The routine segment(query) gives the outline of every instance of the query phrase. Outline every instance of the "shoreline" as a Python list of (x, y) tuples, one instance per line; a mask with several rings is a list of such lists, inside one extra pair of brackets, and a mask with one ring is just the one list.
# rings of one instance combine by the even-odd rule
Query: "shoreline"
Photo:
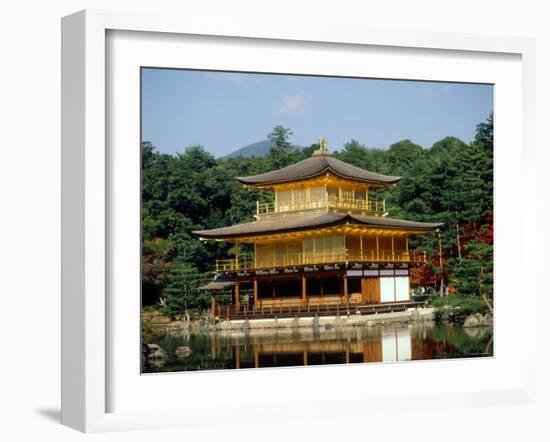
[[(357, 314), (330, 316), (315, 316), (286, 318), (270, 318), (222, 320), (212, 323), (208, 315), (189, 320), (178, 319), (174, 320), (162, 315), (156, 310), (152, 310), (142, 313), (142, 325), (144, 334), (159, 335), (169, 334), (175, 336), (191, 333), (207, 333), (229, 331), (269, 330), (294, 329), (329, 329), (345, 327), (371, 327), (395, 325), (423, 324), (436, 322), (436, 307), (422, 307), (420, 308), (412, 308), (399, 312), (376, 313), (370, 314)], [(492, 326), (492, 316), (477, 314), (469, 315), (463, 324), (457, 324), (464, 328)]]
[(356, 314), (332, 316), (315, 316), (288, 318), (275, 318), (224, 320), (213, 323), (209, 320), (209, 315), (189, 320), (178, 319), (174, 320), (162, 315), (156, 310), (151, 310), (142, 313), (142, 322), (143, 332), (155, 335), (171, 334), (177, 336), (183, 333), (197, 333), (239, 330), (259, 330), (321, 328), (328, 329), (344, 327), (372, 327), (390, 325), (398, 325), (430, 323), (435, 321), (435, 308), (428, 307), (414, 308), (399, 312), (375, 313), (366, 315)]
[(231, 320), (221, 321), (213, 325), (213, 330), (241, 330), (254, 329), (309, 328), (322, 327), (326, 328), (364, 326), (373, 327), (381, 325), (400, 324), (405, 324), (430, 321), (433, 321), (435, 317), (434, 308), (423, 308), (421, 309), (411, 309), (401, 312), (376, 313), (367, 315), (360, 315), (356, 314), (333, 316), (315, 316), (295, 318), (282, 318)]

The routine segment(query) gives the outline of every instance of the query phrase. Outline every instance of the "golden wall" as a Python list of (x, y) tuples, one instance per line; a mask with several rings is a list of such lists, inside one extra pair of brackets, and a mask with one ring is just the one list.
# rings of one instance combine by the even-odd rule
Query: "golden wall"
[(393, 254), (401, 255), (407, 252), (407, 240), (405, 236), (386, 237), (379, 236), (333, 234), (323, 236), (307, 237), (302, 239), (282, 240), (270, 242), (257, 243), (255, 247), (255, 267), (259, 268), (266, 267), (338, 262), (342, 262), (351, 259), (364, 259), (375, 258), (381, 255), (388, 257)]

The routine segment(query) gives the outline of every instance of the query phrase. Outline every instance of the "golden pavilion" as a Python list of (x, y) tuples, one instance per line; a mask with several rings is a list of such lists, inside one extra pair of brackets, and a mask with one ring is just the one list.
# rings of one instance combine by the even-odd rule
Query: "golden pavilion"
[[(193, 232), (202, 239), (231, 242), (235, 245), (233, 258), (216, 260), (216, 278), (202, 290), (232, 290), (231, 307), (218, 308), (215, 315), (231, 319), (260, 317), (343, 314), (351, 311), (368, 313), (387, 306), (407, 308), (412, 305), (409, 283), (409, 271), (412, 266), (424, 263), (427, 259), (423, 252), (409, 250), (409, 237), (436, 230), (443, 224), (418, 222), (389, 218), (383, 201), (369, 200), (369, 191), (395, 186), (401, 177), (383, 175), (365, 170), (334, 158), (327, 150), (325, 141), (321, 139), (319, 148), (307, 159), (283, 168), (254, 176), (235, 178), (249, 189), (274, 192), (273, 202), (257, 202), (255, 221), (214, 229)], [(242, 245), (247, 245), (252, 253), (240, 252)]]

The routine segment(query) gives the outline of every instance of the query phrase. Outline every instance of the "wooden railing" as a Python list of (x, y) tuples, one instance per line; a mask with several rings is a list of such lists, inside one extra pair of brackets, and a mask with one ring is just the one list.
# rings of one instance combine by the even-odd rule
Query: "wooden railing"
[(249, 269), (254, 268), (254, 260), (242, 258), (236, 259), (222, 259), (216, 260), (216, 272), (232, 271), (239, 270), (245, 270)]
[(356, 199), (341, 198), (328, 196), (324, 199), (310, 201), (280, 202), (276, 204), (272, 202), (261, 202), (257, 201), (257, 208), (256, 213), (258, 217), (265, 215), (298, 211), (318, 209), (323, 208), (347, 210), (355, 211), (377, 216), (386, 216), (385, 205), (385, 200), (379, 201), (375, 201)]
[(349, 311), (355, 313), (359, 311), (363, 314), (383, 313), (397, 311), (403, 311), (411, 307), (415, 307), (424, 304), (423, 302), (413, 301), (406, 301), (386, 303), (362, 303), (360, 300), (352, 302), (351, 297), (348, 303), (341, 296), (336, 299), (325, 300), (320, 298), (320, 300), (313, 300), (308, 296), (304, 302), (300, 298), (296, 298), (291, 301), (282, 299), (276, 301), (269, 304), (264, 300), (259, 299), (257, 305), (252, 305), (242, 304), (238, 307), (229, 305), (223, 306), (218, 305), (214, 307), (213, 316), (214, 320), (254, 318), (291, 317), (330, 316), (346, 315)]
[(327, 207), (332, 208), (348, 210), (354, 210), (364, 212), (368, 212), (379, 216), (385, 214), (385, 200), (379, 201), (372, 201), (368, 200), (354, 199), (331, 197), (327, 197)]
[(258, 269), (264, 269), (323, 264), (336, 264), (362, 262), (373, 263), (383, 262), (390, 263), (421, 263), (426, 262), (426, 255), (424, 252), (393, 250), (362, 250), (335, 249), (329, 252), (319, 253), (300, 253), (275, 255), (267, 258), (259, 257), (255, 259), (245, 258), (216, 260), (216, 271), (221, 272)]

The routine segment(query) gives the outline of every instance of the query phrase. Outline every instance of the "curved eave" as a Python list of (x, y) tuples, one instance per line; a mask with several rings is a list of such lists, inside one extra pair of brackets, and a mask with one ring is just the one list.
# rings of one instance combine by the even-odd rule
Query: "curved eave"
[(239, 182), (245, 185), (253, 187), (263, 187), (310, 179), (318, 177), (328, 172), (332, 173), (335, 177), (358, 182), (383, 186), (388, 186), (396, 183), (402, 178), (398, 176), (391, 176), (369, 171), (340, 160), (329, 155), (317, 155), (282, 168), (261, 174), (243, 177), (235, 177)]
[(371, 216), (353, 215), (348, 215), (353, 219), (360, 222), (358, 223), (362, 226), (371, 226), (376, 228), (400, 230), (405, 230), (422, 233), (434, 231), (444, 225), (444, 223), (430, 223), (413, 221), (388, 218), (384, 218)]
[(195, 235), (205, 240), (227, 240), (296, 232), (347, 225), (361, 227), (370, 227), (374, 229), (407, 231), (411, 234), (431, 232), (441, 227), (444, 223), (425, 223), (387, 218), (342, 214), (328, 213), (308, 218), (300, 217), (287, 217), (275, 219), (255, 221), (231, 226), (208, 230), (192, 231)]
[(342, 220), (346, 214), (326, 213), (324, 214), (306, 217), (302, 216), (292, 216), (248, 222), (210, 230), (195, 231), (191, 232), (202, 239), (213, 239), (218, 240), (233, 239), (273, 234), (286, 233), (326, 227), (330, 227), (341, 224)]
[(382, 181), (378, 180), (371, 180), (345, 175), (337, 172), (327, 166), (326, 168), (314, 174), (291, 178), (278, 180), (264, 181), (254, 181), (255, 176), (247, 177), (235, 177), (240, 183), (248, 187), (271, 187), (275, 185), (283, 184), (313, 179), (317, 178), (329, 172), (337, 177), (347, 180), (380, 186), (390, 186), (398, 183), (403, 177), (393, 176), (392, 175), (391, 180)]

